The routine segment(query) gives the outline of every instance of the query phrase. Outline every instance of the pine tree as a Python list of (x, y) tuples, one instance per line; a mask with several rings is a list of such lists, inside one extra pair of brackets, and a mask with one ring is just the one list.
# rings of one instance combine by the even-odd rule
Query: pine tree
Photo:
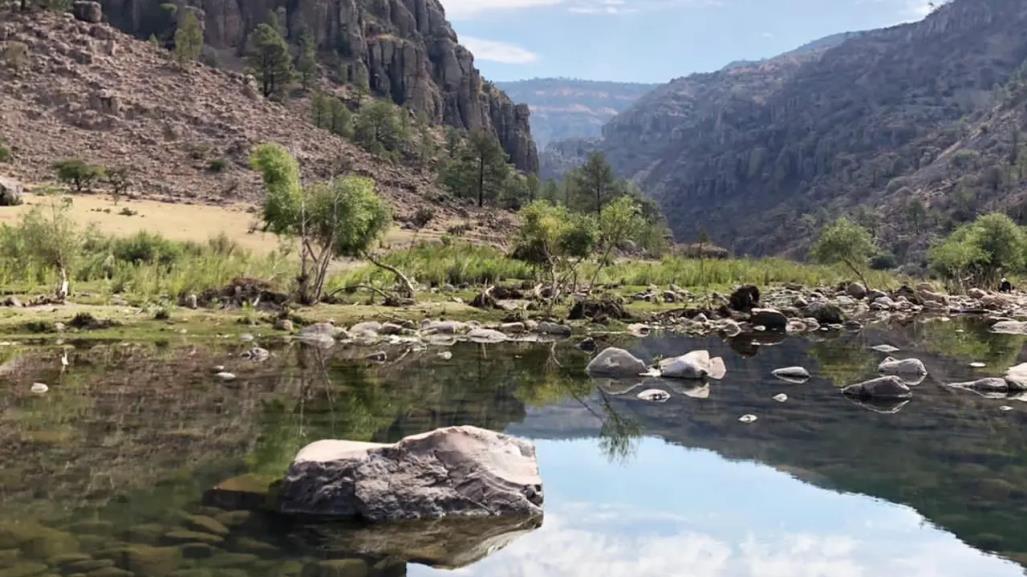
[(296, 69), (299, 75), (301, 84), (305, 91), (309, 91), (313, 87), (319, 76), (319, 71), (317, 59), (316, 43), (312, 35), (309, 32), (305, 31), (300, 34), (300, 50), (296, 62)]
[(198, 19), (193, 11), (186, 10), (179, 23), (174, 37), (175, 43), (175, 57), (179, 64), (183, 65), (197, 61), (203, 51), (203, 31)]
[(485, 131), (475, 131), (470, 136), (458, 157), (449, 164), (443, 174), (443, 183), (458, 196), (471, 196), (475, 198), (478, 206), (483, 207), (488, 200), (497, 198), (507, 183), (511, 167), (507, 163), (508, 158), (495, 136)]
[(254, 32), (251, 43), (249, 62), (252, 72), (260, 84), (262, 92), (265, 97), (285, 98), (294, 75), (291, 57), (287, 43), (279, 32), (270, 24), (259, 24)]
[(573, 172), (570, 179), (576, 200), (584, 206), (591, 206), (597, 216), (601, 216), (604, 205), (621, 194), (619, 184), (613, 170), (602, 153), (597, 152), (590, 155), (585, 165)]

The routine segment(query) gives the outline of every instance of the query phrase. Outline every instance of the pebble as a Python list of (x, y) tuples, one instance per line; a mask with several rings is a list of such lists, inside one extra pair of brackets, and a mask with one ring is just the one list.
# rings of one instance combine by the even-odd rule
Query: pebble
[(452, 359), (453, 355), (452, 352), (448, 351), (443, 351), (438, 353), (439, 358), (444, 360), (448, 360)]
[(784, 403), (788, 400), (788, 396), (787, 395), (782, 393), (774, 396), (773, 399), (774, 400), (780, 403)]
[(217, 373), (216, 376), (219, 379), (223, 381), (232, 381), (237, 378), (235, 374), (228, 372), (223, 371)]
[(973, 362), (968, 365), (972, 368), (984, 368), (987, 366), (986, 363), (980, 362)]
[(999, 411), (1008, 412), (1015, 410), (1010, 406), (1005, 405), (1007, 406), (1001, 406)]
[(244, 342), (251, 342), (255, 340), (255, 338), (252, 334), (246, 333), (239, 335), (239, 339)]
[(739, 422), (746, 424), (750, 424), (755, 422), (759, 419), (756, 415), (748, 414), (739, 418)]
[(644, 401), (661, 403), (660, 402), (667, 402), (671, 397), (671, 395), (665, 391), (657, 389), (650, 389), (638, 393), (637, 398)]
[(876, 346), (870, 348), (873, 350), (879, 352), (888, 354), (898, 352), (902, 349), (886, 344)]
[(32, 384), (30, 389), (33, 394), (41, 395), (48, 392), (49, 388), (46, 384), (36, 382)]

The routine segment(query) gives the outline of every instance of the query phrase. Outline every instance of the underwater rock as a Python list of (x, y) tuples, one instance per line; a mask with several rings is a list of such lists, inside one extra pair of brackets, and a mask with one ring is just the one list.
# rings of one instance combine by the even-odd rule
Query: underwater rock
[(796, 366), (794, 367), (788, 367), (774, 370), (772, 374), (780, 379), (792, 382), (798, 381), (803, 382), (811, 378), (810, 373), (805, 368)]
[(906, 359), (900, 360), (888, 357), (879, 365), (878, 369), (882, 374), (893, 375), (916, 376), (926, 376), (928, 372), (923, 362), (918, 359)]
[(317, 441), (299, 452), (280, 486), (279, 509), (282, 513), (327, 517), (350, 517), (375, 522), (455, 517), (530, 516), (542, 514), (543, 492), (534, 446), (529, 442), (475, 427), (464, 426), (445, 428), (409, 437), (390, 445), (332, 440)]
[(658, 389), (649, 389), (638, 393), (637, 398), (644, 401), (651, 402), (660, 403), (668, 401), (671, 397), (671, 395), (665, 391)]
[(756, 422), (758, 419), (757, 415), (747, 414), (739, 417), (739, 422), (746, 424), (750, 424)]
[(912, 392), (908, 385), (901, 379), (895, 376), (887, 376), (856, 384), (846, 387), (841, 391), (847, 396), (863, 399), (908, 399), (912, 397)]

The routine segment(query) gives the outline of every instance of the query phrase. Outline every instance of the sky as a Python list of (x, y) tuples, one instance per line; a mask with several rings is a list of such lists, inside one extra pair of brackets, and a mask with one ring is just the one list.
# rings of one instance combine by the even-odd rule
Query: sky
[(713, 71), (733, 61), (774, 56), (830, 34), (890, 26), (923, 18), (930, 10), (929, 0), (441, 0), (463, 44), (475, 54), (478, 66), (489, 80), (503, 81), (542, 77), (568, 77), (585, 79), (660, 83), (696, 72)]

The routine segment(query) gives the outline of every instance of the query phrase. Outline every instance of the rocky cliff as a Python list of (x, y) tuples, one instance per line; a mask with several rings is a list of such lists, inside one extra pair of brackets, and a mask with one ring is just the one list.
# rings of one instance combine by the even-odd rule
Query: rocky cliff
[[(765, 61), (736, 63), (717, 73), (690, 76), (661, 87), (604, 127), (604, 146), (616, 168), (638, 181), (661, 201), (679, 240), (694, 239), (701, 228), (742, 254), (800, 253), (825, 220), (847, 213), (856, 215), (896, 252), (920, 253), (931, 233), (941, 233), (985, 210), (1009, 210), (1022, 219), (1021, 198), (1027, 184), (1027, 172), (1020, 161), (1024, 110), (1019, 95), (1027, 51), (1027, 4), (1019, 0), (954, 0), (920, 22), (835, 39)], [(920, 223), (898, 211), (919, 202), (927, 206), (929, 218)]]
[[(538, 156), (530, 131), (528, 106), (515, 104), (502, 92), (483, 79), (475, 67), (473, 55), (460, 44), (438, 0), (190, 0), (185, 3), (199, 9), (205, 29), (205, 40), (212, 53), (224, 57), (226, 63), (243, 53), (250, 33), (272, 13), (278, 14), (279, 21), (290, 41), (296, 42), (304, 31), (314, 36), (323, 64), (343, 81), (356, 84), (442, 124), (470, 130), (484, 129), (495, 132), (514, 165), (523, 171), (538, 172)], [(113, 24), (140, 37), (166, 35), (175, 25), (164, 0), (102, 0), (104, 10)]]

